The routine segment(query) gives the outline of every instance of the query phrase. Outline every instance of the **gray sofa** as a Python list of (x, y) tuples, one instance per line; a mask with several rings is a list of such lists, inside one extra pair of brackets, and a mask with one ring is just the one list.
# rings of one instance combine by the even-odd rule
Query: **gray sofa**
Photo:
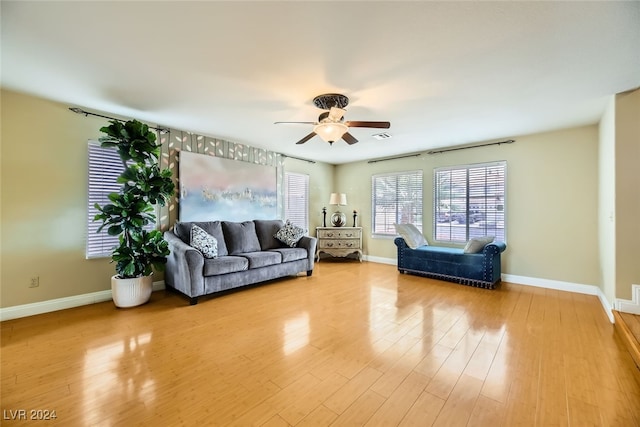
[[(255, 220), (242, 222), (217, 221), (207, 222), (177, 222), (173, 229), (164, 233), (171, 252), (167, 260), (165, 275), (165, 286), (188, 296), (191, 305), (197, 304), (198, 297), (304, 272), (311, 276), (313, 269), (316, 244), (316, 237), (303, 236), (294, 247), (290, 247), (273, 237), (284, 224), (282, 220)], [(191, 227), (196, 224), (218, 240), (218, 257), (209, 259), (205, 258), (201, 252), (189, 245)]]

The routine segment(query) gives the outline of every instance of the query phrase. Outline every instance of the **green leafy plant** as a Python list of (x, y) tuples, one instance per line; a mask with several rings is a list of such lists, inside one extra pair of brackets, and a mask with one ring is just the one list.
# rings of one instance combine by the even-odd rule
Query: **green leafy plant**
[(112, 193), (108, 196), (111, 201), (103, 206), (94, 205), (101, 212), (94, 216), (94, 221), (102, 221), (98, 233), (106, 227), (109, 235), (119, 236), (119, 244), (112, 253), (112, 262), (116, 262), (116, 273), (121, 278), (133, 278), (151, 274), (153, 270), (162, 271), (169, 253), (168, 245), (160, 230), (147, 231), (143, 227), (155, 221), (154, 205), (158, 204), (164, 206), (175, 191), (170, 169), (160, 170), (158, 163), (161, 146), (156, 144), (156, 134), (149, 130), (148, 126), (136, 120), (132, 120), (125, 123), (112, 119), (109, 125), (99, 129), (106, 135), (100, 138), (101, 147), (115, 147), (126, 169), (117, 180), (123, 185), (119, 193)]

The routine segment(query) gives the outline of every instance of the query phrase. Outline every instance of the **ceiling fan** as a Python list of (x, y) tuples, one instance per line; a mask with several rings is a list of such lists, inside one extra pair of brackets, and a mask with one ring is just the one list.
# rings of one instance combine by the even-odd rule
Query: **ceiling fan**
[(301, 139), (295, 144), (303, 144), (312, 138), (316, 135), (320, 136), (323, 140), (331, 144), (341, 138), (350, 145), (359, 141), (349, 133), (349, 128), (353, 127), (372, 128), (379, 128), (388, 129), (391, 123), (387, 121), (344, 121), (345, 108), (349, 102), (349, 98), (341, 94), (335, 94), (331, 93), (316, 96), (313, 101), (314, 105), (320, 109), (327, 110), (320, 114), (317, 122), (275, 122), (275, 124), (307, 124), (314, 125), (313, 131)]

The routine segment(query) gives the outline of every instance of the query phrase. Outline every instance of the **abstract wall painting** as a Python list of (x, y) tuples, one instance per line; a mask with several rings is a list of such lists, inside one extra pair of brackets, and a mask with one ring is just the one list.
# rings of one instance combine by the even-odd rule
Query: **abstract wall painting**
[(274, 167), (182, 151), (180, 154), (179, 167), (180, 195), (179, 212), (179, 221), (212, 221), (217, 220), (240, 221), (258, 219), (277, 219), (277, 173)]

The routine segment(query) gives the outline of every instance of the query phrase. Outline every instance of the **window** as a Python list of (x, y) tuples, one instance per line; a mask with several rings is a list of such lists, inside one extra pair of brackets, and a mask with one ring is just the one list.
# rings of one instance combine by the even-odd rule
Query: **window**
[(285, 172), (285, 217), (290, 220), (293, 224), (308, 230), (309, 181), (308, 175), (289, 172)]
[(374, 236), (396, 236), (394, 223), (409, 223), (414, 225), (422, 232), (422, 216), (423, 202), (422, 198), (423, 188), (423, 179), (422, 170), (388, 174), (381, 174), (372, 176), (372, 232)]
[[(108, 194), (119, 191), (122, 185), (117, 183), (117, 179), (124, 169), (122, 162), (115, 148), (102, 148), (98, 141), (90, 141), (88, 145), (88, 191), (87, 224), (86, 258), (110, 257), (113, 248), (119, 244), (118, 236), (109, 236), (106, 228), (97, 234), (98, 228), (102, 225), (101, 221), (94, 222), (93, 217), (100, 212), (93, 205), (97, 203), (101, 206), (109, 202)], [(150, 230), (155, 228), (155, 223), (144, 228)]]
[(436, 241), (464, 243), (473, 237), (488, 236), (495, 236), (496, 240), (505, 241), (505, 192), (506, 162), (489, 163), (441, 168), (434, 169), (434, 235)]

